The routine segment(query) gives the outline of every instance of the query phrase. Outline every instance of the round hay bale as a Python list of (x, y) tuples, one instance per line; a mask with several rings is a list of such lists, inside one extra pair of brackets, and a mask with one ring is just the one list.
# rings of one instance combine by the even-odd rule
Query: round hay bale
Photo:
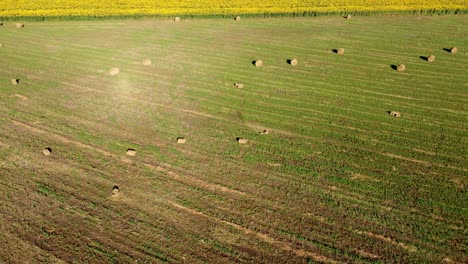
[(116, 185), (115, 184), (112, 190), (112, 196), (113, 196), (115, 197), (120, 195), (120, 191), (118, 186)]
[(263, 65), (263, 64), (262, 60), (256, 60), (254, 64), (255, 64), (256, 67), (262, 67)]
[(236, 16), (234, 19), (236, 20), (234, 21), (240, 21), (241, 19), (241, 17), (240, 16)]
[(244, 85), (240, 83), (234, 83), (234, 85), (235, 87), (240, 89), (244, 88)]
[(401, 118), (401, 113), (396, 111), (390, 111), (389, 114), (390, 116), (399, 118), (400, 116)]
[(119, 68), (115, 67), (109, 70), (109, 74), (112, 76), (114, 76), (118, 75), (120, 71)]
[(55, 228), (48, 226), (47, 227), (43, 227), (43, 231), (47, 233), (49, 235), (56, 235), (57, 233), (55, 229)]
[(25, 25), (21, 23), (17, 23), (15, 24), (16, 28), (23, 28)]
[(18, 85), (20, 80), (18, 79), (11, 79), (12, 86), (13, 85)]
[(240, 138), (238, 138), (236, 139), (239, 144), (247, 144), (248, 140), (249, 139)]
[(433, 55), (431, 55), (427, 57), (427, 61), (432, 62), (435, 60), (435, 56)]
[(340, 49), (337, 49), (336, 53), (340, 55), (344, 54), (344, 49), (342, 48), (338, 48)]
[(292, 66), (296, 66), (298, 64), (298, 60), (295, 58), (291, 60), (290, 59), (290, 63)]
[(177, 139), (177, 143), (180, 144), (185, 144), (186, 142), (186, 138), (182, 137), (178, 137)]
[(143, 59), (143, 64), (144, 66), (148, 66), (152, 64), (152, 61), (149, 59), (145, 59), (144, 61)]
[(351, 19), (353, 17), (349, 14), (344, 17), (347, 19)]
[(406, 66), (403, 64), (399, 64), (401, 65), (398, 65), (396, 69), (398, 72), (402, 72), (406, 70)]
[(50, 156), (52, 152), (52, 149), (48, 147), (42, 150), (42, 154), (45, 156)]
[(458, 48), (454, 47), (453, 46), (450, 50), (451, 53), (454, 54), (458, 52)]
[(136, 150), (131, 148), (127, 149), (126, 155), (127, 154), (129, 156), (135, 156), (136, 154)]
[(0, 43), (0, 48), (4, 46), (4, 45)]
[(175, 17), (174, 20), (176, 22), (178, 22), (182, 19), (179, 17)]

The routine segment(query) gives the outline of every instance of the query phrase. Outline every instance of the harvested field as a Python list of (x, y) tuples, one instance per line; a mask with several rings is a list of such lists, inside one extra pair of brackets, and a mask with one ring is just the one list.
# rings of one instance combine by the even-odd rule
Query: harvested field
[[(231, 18), (171, 21), (172, 13), (167, 20), (129, 20), (28, 22), (22, 31), (9, 22), (0, 29), (0, 40), (5, 45), (0, 54), (0, 263), (363, 263), (466, 263), (467, 197), (468, 88), (467, 63), (467, 16), (355, 16), (349, 21), (341, 15), (313, 18), (298, 17), (261, 19), (244, 16), (239, 24)], [(389, 66), (404, 62), (408, 69), (401, 74)], [(294, 68), (284, 61), (289, 58), (299, 58), (300, 64)], [(419, 57), (430, 54), (438, 58), (432, 64)], [(346, 55), (338, 56), (331, 48), (346, 48)], [(250, 63), (260, 58), (266, 63), (258, 69)], [(189, 139), (184, 146), (176, 143), (178, 135)], [(154, 59), (150, 68), (141, 64), (144, 58)], [(118, 76), (109, 76), (112, 66), (120, 69)], [(46, 157), (41, 152), (46, 147), (52, 148), (52, 155)], [(400, 111), (401, 118), (391, 117), (387, 111)], [(139, 153), (133, 157), (125, 154), (130, 147)], [(21, 79), (20, 86), (10, 85), (11, 78)], [(238, 145), (237, 137), (248, 139), (247, 145)], [(235, 89), (234, 82), (245, 83), (244, 89)], [(451, 47), (459, 47), (456, 55), (446, 51)]]

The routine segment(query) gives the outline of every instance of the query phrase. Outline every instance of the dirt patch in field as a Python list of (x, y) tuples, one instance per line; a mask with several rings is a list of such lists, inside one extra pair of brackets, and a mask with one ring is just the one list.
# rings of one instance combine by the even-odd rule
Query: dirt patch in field
[[(26, 123), (15, 120), (12, 120), (13, 124), (24, 127), (25, 128), (30, 130), (31, 132), (41, 134), (46, 134), (53, 138), (58, 140), (64, 143), (70, 143), (82, 148), (84, 148), (98, 152), (106, 156), (114, 158), (119, 158), (119, 157), (115, 155), (108, 151), (92, 146), (79, 142), (80, 141), (71, 140), (61, 135), (57, 134), (41, 129), (35, 127)], [(120, 157), (121, 161), (125, 163), (130, 163), (132, 162), (129, 158)]]
[(25, 96), (19, 94), (15, 94), (12, 96), (19, 98), (24, 101), (28, 100), (29, 99)]
[(277, 240), (263, 233), (257, 232), (234, 223), (217, 218), (210, 216), (196, 210), (192, 209), (171, 201), (168, 202), (177, 208), (185, 211), (191, 214), (198, 215), (209, 219), (212, 221), (230, 226), (242, 232), (247, 235), (252, 235), (265, 242), (283, 250), (291, 252), (298, 256), (303, 257), (311, 257), (315, 261), (323, 263), (339, 263), (339, 262), (322, 255), (301, 249), (297, 249), (293, 248), (287, 243)]
[(174, 180), (182, 182), (186, 184), (199, 186), (209, 190), (216, 190), (237, 195), (248, 196), (246, 193), (229, 188), (218, 184), (215, 184), (204, 181), (200, 179), (188, 176), (181, 175), (169, 169), (162, 165), (155, 166), (148, 163), (144, 163), (145, 166), (149, 168), (165, 174), (169, 176)]
[(354, 232), (357, 234), (364, 235), (383, 241), (387, 242), (400, 247), (410, 252), (416, 252), (417, 250), (417, 248), (415, 246), (407, 245), (401, 242), (396, 241), (393, 239), (389, 237), (384, 236), (379, 234), (375, 234), (371, 232), (355, 230)]

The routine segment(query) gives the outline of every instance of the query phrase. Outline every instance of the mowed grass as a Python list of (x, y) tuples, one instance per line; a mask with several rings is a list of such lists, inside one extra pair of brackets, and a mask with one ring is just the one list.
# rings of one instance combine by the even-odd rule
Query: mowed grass
[[(216, 19), (170, 22), (146, 20), (29, 23), (19, 30), (10, 22), (0, 28), (0, 120), (0, 262), (93, 262), (128, 263), (136, 260), (149, 263), (230, 263), (234, 262), (279, 263), (349, 262), (356, 263), (439, 263), (443, 261), (467, 262), (467, 111), (468, 95), (467, 50), (467, 16), (390, 16), (358, 17), (348, 20), (339, 17), (223, 20)], [(403, 63), (407, 71), (398, 72), (391, 67)], [(125, 156), (128, 148), (137, 149), (136, 157)], [(119, 185), (119, 197), (110, 196), (114, 185)], [(419, 57), (431, 54), (437, 57), (433, 63)], [(401, 111), (401, 118), (390, 117), (387, 111)], [(443, 49), (458, 46), (459, 52), (453, 55)], [(251, 62), (262, 59), (265, 65), (257, 69)], [(120, 75), (109, 76), (112, 66), (120, 69)], [(40, 154), (45, 147), (53, 149), (50, 157)], [(300, 62), (295, 68), (286, 62), (295, 57)], [(345, 55), (336, 55), (332, 49), (345, 48)], [(249, 139), (246, 145), (236, 143), (236, 137)], [(176, 137), (186, 137), (187, 144), (177, 144)], [(152, 66), (143, 66), (143, 59), (152, 59)], [(20, 78), (19, 85), (11, 86), (10, 79)], [(235, 88), (233, 83), (243, 83), (244, 89)], [(267, 135), (257, 133), (266, 129)]]

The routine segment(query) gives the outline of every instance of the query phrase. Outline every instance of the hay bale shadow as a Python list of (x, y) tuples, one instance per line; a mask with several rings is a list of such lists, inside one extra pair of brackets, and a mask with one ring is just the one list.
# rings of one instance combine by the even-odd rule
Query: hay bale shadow
[(449, 53), (451, 53), (451, 48), (443, 48), (443, 50)]
[(332, 52), (337, 54), (338, 53), (338, 49), (332, 49)]
[(423, 60), (428, 61), (428, 56), (419, 56), (419, 58)]
[(395, 65), (393, 64), (389, 66), (394, 70), (397, 70), (398, 66), (399, 65)]

